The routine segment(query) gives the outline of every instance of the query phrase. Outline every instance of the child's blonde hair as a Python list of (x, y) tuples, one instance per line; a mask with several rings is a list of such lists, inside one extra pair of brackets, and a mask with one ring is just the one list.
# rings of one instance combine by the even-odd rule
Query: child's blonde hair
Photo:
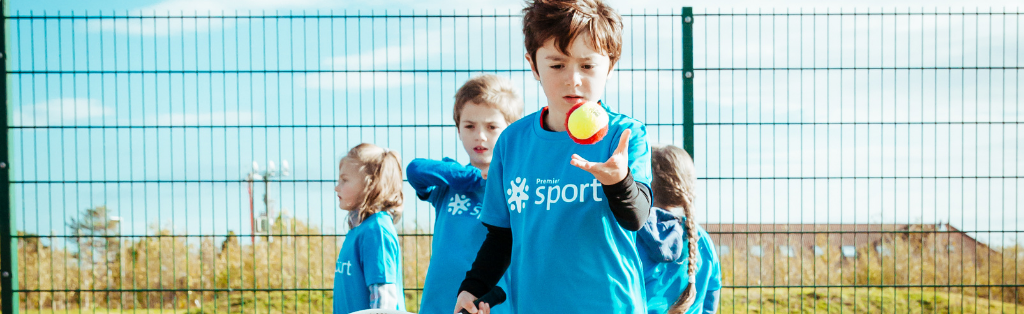
[(397, 152), (368, 143), (362, 143), (352, 148), (344, 158), (339, 162), (339, 166), (346, 162), (356, 163), (360, 172), (365, 175), (364, 197), (357, 207), (350, 211), (348, 217), (349, 228), (353, 228), (370, 216), (383, 210), (388, 212), (392, 216), (393, 222), (397, 222), (401, 217), (403, 209), (402, 176), (402, 163)]
[(491, 74), (486, 74), (474, 77), (466, 81), (455, 94), (455, 103), (453, 111), (453, 118), (457, 128), (461, 120), (461, 114), (467, 103), (472, 102), (476, 104), (499, 110), (508, 124), (515, 122), (523, 116), (523, 103), (510, 79)]
[[(695, 206), (696, 172), (692, 157), (684, 149), (671, 145), (654, 145), (652, 149), (651, 161), (653, 178), (651, 184), (654, 206), (670, 210), (677, 215), (682, 214), (685, 218), (686, 235), (689, 254), (687, 260), (688, 264), (687, 273), (690, 281), (673, 306), (669, 309), (668, 313), (685, 313), (694, 302), (696, 297), (696, 288), (693, 280), (697, 269), (698, 247), (697, 249), (698, 235), (693, 210)], [(675, 212), (679, 209), (683, 210), (682, 213)]]

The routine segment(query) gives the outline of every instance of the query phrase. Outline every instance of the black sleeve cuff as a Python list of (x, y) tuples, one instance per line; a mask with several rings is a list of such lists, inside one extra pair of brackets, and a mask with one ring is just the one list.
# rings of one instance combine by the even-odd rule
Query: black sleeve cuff
[(606, 195), (621, 195), (627, 192), (632, 186), (636, 184), (631, 173), (631, 170), (627, 170), (626, 176), (619, 182), (614, 184), (608, 185), (602, 184)]
[[(477, 298), (480, 298), (484, 294), (490, 290), (482, 281), (478, 280), (471, 279), (467, 277), (460, 286), (459, 291), (459, 295), (463, 291), (468, 292)], [(458, 296), (456, 294), (456, 299)]]
[(649, 187), (644, 184), (635, 182), (630, 170), (624, 179), (617, 183), (610, 185), (603, 185), (606, 197), (608, 198), (609, 206), (618, 223), (624, 228), (631, 231), (639, 231), (650, 213), (651, 205), (651, 192)]

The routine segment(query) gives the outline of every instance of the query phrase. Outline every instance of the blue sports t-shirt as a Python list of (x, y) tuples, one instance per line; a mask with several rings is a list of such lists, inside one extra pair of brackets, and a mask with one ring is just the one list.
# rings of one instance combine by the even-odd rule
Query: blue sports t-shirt
[(545, 108), (510, 125), (497, 141), (485, 189), (484, 208), (481, 218), (487, 224), (511, 229), (513, 241), (508, 298), (514, 313), (646, 313), (640, 260), (635, 245), (635, 233), (621, 227), (612, 213), (600, 182), (591, 174), (570, 164), (572, 154), (577, 154), (590, 161), (604, 163), (612, 154), (624, 129), (632, 129), (628, 149), (630, 170), (635, 181), (648, 186), (651, 179), (650, 150), (644, 125), (638, 121), (624, 115), (609, 112), (608, 132), (604, 139), (592, 145), (582, 145), (574, 143), (565, 132), (553, 132), (542, 129), (541, 120)]
[[(668, 309), (680, 296), (688, 283), (687, 265), (684, 261), (689, 257), (686, 249), (676, 260), (667, 262), (653, 259), (651, 255), (659, 255), (659, 252), (649, 252), (646, 246), (638, 244), (637, 247), (644, 265), (644, 275), (647, 297), (648, 314), (661, 314), (666, 313)], [(695, 277), (696, 296), (693, 304), (685, 313), (704, 313), (704, 309), (709, 308), (705, 303), (708, 292), (721, 290), (722, 286), (721, 272), (719, 259), (709, 236), (703, 228), (697, 225), (699, 258), (697, 262), (697, 270)], [(685, 231), (682, 227), (677, 234), (685, 238)], [(712, 304), (709, 309), (716, 309), (718, 304)], [(681, 245), (687, 245), (683, 241)], [(716, 302), (719, 300), (710, 300)]]
[(344, 314), (369, 308), (369, 285), (376, 284), (396, 284), (398, 292), (398, 306), (394, 309), (405, 311), (404, 290), (402, 275), (400, 246), (391, 215), (382, 211), (370, 216), (360, 224), (348, 232), (341, 248), (336, 265), (334, 276), (334, 284), (333, 313)]
[[(414, 159), (408, 166), (407, 177), (420, 199), (428, 201), (435, 209), (435, 217), (431, 258), (424, 285), (419, 314), (450, 314), (454, 309), (461, 283), (472, 264), (487, 233), (487, 228), (479, 221), (485, 182), (479, 169), (466, 165), (460, 165), (454, 159), (446, 158), (442, 161), (423, 159)], [(508, 305), (493, 307), (491, 313), (500, 314), (511, 313)], [(506, 276), (498, 284), (507, 291)]]

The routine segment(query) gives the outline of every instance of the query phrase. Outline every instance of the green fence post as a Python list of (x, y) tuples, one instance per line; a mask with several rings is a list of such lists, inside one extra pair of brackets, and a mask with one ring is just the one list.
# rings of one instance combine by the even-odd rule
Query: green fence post
[(696, 159), (694, 151), (694, 91), (693, 82), (694, 78), (693, 55), (693, 18), (692, 7), (685, 7), (682, 9), (683, 33), (683, 48), (682, 52), (683, 58), (683, 125), (684, 139), (683, 148), (690, 154), (692, 158)]
[(2, 296), (2, 314), (17, 314), (18, 305), (16, 296), (13, 291), (17, 285), (17, 271), (16, 246), (12, 246), (14, 227), (14, 214), (12, 210), (11, 189), (8, 153), (9, 144), (8, 137), (9, 127), (8, 114), (7, 79), (6, 28), (6, 11), (7, 1), (1, 1), (0, 6), (0, 74), (0, 105), (2, 109), (0, 113), (0, 287)]

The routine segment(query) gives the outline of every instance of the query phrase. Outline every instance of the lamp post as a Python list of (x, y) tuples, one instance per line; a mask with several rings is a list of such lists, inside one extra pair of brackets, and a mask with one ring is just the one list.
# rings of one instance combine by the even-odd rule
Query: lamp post
[[(118, 243), (117, 248), (117, 255), (119, 270), (119, 276), (118, 278), (119, 282), (124, 281), (124, 271), (123, 248), (123, 240), (121, 237), (122, 234), (121, 229), (121, 222), (122, 218), (119, 216), (110, 216), (109, 220), (116, 225), (115, 229), (116, 229), (118, 238), (117, 243)], [(123, 308), (124, 300), (123, 294), (119, 294), (121, 299), (119, 305), (120, 308)]]
[[(252, 161), (252, 171), (247, 174), (245, 178), (248, 183), (249, 203), (250, 207), (251, 237), (252, 242), (255, 244), (255, 235), (258, 233), (267, 233), (269, 242), (273, 240), (269, 235), (273, 223), (272, 216), (273, 218), (272, 205), (273, 201), (270, 197), (270, 184), (271, 178), (278, 176), (282, 177), (290, 175), (290, 167), (287, 160), (282, 160), (282, 167), (280, 172), (277, 171), (274, 161), (268, 161), (268, 168), (260, 174), (258, 162)], [(265, 187), (265, 192), (263, 198), (266, 210), (258, 217), (261, 219), (261, 224), (257, 224), (257, 217), (254, 209), (253, 192), (254, 182), (260, 180), (264, 181)], [(260, 227), (265, 230), (259, 231)], [(262, 222), (266, 223), (264, 226)]]

